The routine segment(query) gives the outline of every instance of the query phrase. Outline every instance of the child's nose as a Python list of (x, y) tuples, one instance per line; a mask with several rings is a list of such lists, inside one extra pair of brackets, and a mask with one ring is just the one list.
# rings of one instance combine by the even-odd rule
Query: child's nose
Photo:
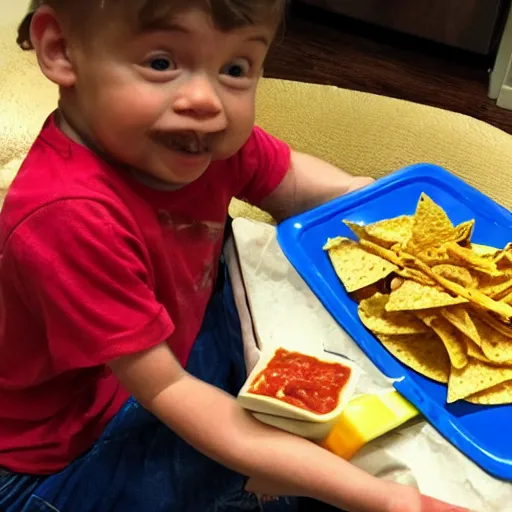
[(176, 113), (188, 115), (200, 119), (210, 119), (219, 116), (223, 111), (223, 105), (213, 85), (207, 76), (203, 74), (195, 74), (182, 84), (177, 94), (173, 104), (173, 108)]

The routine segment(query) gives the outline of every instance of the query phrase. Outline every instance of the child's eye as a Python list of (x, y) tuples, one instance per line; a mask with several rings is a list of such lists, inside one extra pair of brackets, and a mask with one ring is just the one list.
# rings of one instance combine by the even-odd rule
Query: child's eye
[(249, 74), (251, 66), (250, 62), (247, 59), (239, 58), (225, 66), (221, 70), (221, 74), (224, 74), (234, 78), (244, 78)]
[(167, 71), (175, 69), (175, 66), (171, 59), (167, 57), (156, 57), (148, 60), (148, 66), (152, 69), (156, 71)]

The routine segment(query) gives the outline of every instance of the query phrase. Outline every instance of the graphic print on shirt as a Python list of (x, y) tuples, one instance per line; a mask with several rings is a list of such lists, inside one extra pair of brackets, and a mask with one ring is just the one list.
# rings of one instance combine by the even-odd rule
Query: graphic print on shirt
[(202, 267), (193, 278), (195, 292), (208, 292), (212, 289), (216, 275), (217, 262), (216, 262), (218, 246), (224, 232), (224, 224), (219, 222), (198, 220), (181, 217), (166, 210), (161, 209), (157, 212), (160, 225), (165, 232), (172, 232), (183, 245), (186, 248), (191, 250), (202, 251), (204, 258), (204, 263)]

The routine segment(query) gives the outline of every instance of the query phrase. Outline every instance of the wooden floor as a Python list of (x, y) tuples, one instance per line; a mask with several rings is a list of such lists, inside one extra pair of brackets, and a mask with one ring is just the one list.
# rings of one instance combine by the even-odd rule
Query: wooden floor
[(291, 11), (285, 36), (272, 53), (267, 64), (266, 76), (308, 82), (326, 84), (399, 98), (430, 105), (466, 114), (494, 125), (512, 134), (512, 111), (501, 109), (487, 95), (489, 69), (492, 65), (492, 59), (456, 51), (445, 47), (373, 27), (311, 7), (295, 4)]

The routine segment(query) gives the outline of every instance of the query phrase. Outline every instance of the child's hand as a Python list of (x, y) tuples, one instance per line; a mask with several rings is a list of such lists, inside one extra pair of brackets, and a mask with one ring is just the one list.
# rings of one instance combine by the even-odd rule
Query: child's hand
[(469, 512), (469, 510), (465, 509), (442, 502), (426, 496), (421, 496), (421, 506), (420, 511), (423, 512)]
[(400, 485), (395, 491), (391, 499), (391, 503), (389, 508), (389, 512), (470, 512), (469, 510), (456, 506), (422, 495), (420, 496), (415, 489), (410, 488), (406, 490)]
[(351, 178), (347, 188), (347, 193), (355, 191), (365, 187), (375, 182), (374, 178), (366, 177), (355, 176)]

